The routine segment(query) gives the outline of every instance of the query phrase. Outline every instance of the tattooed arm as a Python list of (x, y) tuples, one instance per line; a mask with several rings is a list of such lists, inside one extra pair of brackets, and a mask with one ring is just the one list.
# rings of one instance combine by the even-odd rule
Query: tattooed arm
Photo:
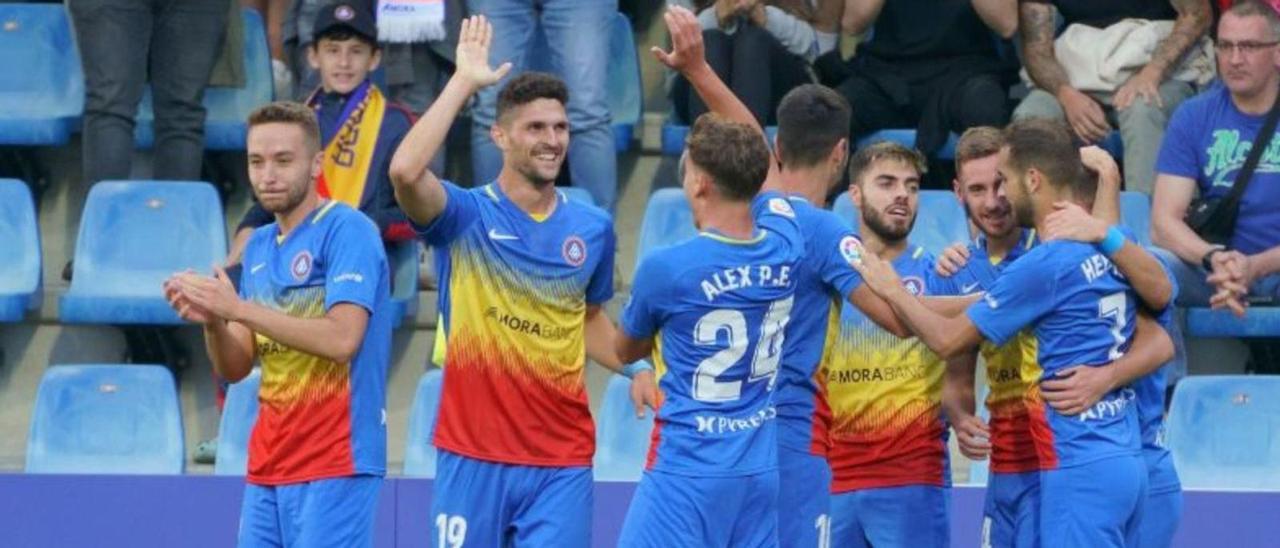
[(1158, 106), (1163, 106), (1158, 90), (1160, 83), (1170, 76), (1172, 72), (1182, 58), (1208, 30), (1211, 23), (1211, 13), (1209, 0), (1170, 0), (1178, 15), (1171, 33), (1160, 42), (1153, 54), (1151, 61), (1136, 73), (1117, 90), (1113, 102), (1117, 109), (1127, 109), (1137, 97), (1145, 98), (1148, 103)]
[(1055, 8), (1050, 4), (1038, 1), (1022, 0), (1019, 5), (1019, 27), (1024, 44), (1025, 65), (1032, 80), (1038, 88), (1054, 95), (1063, 108), (1067, 121), (1077, 136), (1086, 143), (1097, 143), (1110, 134), (1111, 128), (1101, 107), (1094, 99), (1071, 86), (1067, 73), (1055, 57), (1054, 46), (1055, 24)]

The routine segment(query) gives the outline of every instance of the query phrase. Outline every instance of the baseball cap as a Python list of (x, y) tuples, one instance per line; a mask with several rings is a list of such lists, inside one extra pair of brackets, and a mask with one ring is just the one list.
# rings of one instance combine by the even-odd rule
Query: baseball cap
[(345, 27), (375, 43), (378, 35), (374, 16), (362, 2), (343, 1), (334, 3), (324, 7), (318, 14), (315, 21), (312, 39), (317, 41), (320, 36), (336, 28)]

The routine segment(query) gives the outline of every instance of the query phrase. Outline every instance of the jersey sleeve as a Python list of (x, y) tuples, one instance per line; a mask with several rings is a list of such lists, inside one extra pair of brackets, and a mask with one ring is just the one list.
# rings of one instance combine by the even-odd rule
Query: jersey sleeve
[(614, 274), (616, 247), (616, 236), (612, 222), (608, 222), (602, 237), (603, 244), (601, 257), (588, 283), (585, 299), (587, 303), (593, 305), (608, 302), (614, 295)]
[(629, 299), (623, 310), (620, 321), (620, 327), (627, 336), (637, 340), (650, 339), (661, 325), (661, 304), (659, 300), (664, 293), (671, 290), (667, 278), (663, 264), (665, 254), (659, 253), (650, 256), (642, 262), (638, 269)]
[(388, 270), (386, 254), (376, 227), (372, 221), (360, 214), (350, 214), (339, 221), (328, 236), (324, 250), (326, 265), (325, 294), (325, 309), (329, 310), (339, 303), (351, 303), (362, 307), (372, 315), (378, 301), (381, 277)]
[(1029, 326), (1055, 308), (1057, 296), (1055, 265), (1024, 257), (1007, 268), (982, 298), (971, 305), (966, 312), (968, 317), (985, 338), (997, 345), (1003, 345), (1025, 327)]
[(1198, 101), (1187, 101), (1178, 107), (1167, 126), (1158, 154), (1155, 168), (1156, 174), (1167, 174), (1196, 180), (1200, 179), (1200, 169), (1197, 151), (1198, 136), (1201, 134), (1198, 119), (1202, 118)]
[(808, 243), (818, 249), (816, 255), (820, 261), (818, 265), (820, 276), (826, 286), (838, 293), (843, 301), (864, 281), (853, 266), (865, 252), (860, 240), (857, 235), (834, 219), (822, 225), (815, 242)]
[(448, 245), (473, 223), (479, 217), (479, 198), (471, 191), (463, 189), (448, 181), (440, 181), (446, 193), (446, 201), (444, 209), (437, 217), (425, 225), (413, 224), (413, 228), (422, 239), (427, 243), (434, 246), (441, 246)]

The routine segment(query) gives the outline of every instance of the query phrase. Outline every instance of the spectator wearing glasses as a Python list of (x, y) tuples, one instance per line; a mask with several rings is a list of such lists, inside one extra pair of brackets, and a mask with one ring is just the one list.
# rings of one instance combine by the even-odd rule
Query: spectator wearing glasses
[[(1186, 102), (1171, 118), (1159, 155), (1152, 214), (1152, 240), (1161, 248), (1180, 285), (1179, 305), (1227, 307), (1241, 314), (1248, 299), (1275, 298), (1280, 288), (1280, 218), (1280, 140), (1272, 137), (1239, 201), (1238, 214), (1228, 242), (1214, 244), (1192, 228), (1184, 218), (1195, 194), (1209, 198), (1226, 196), (1237, 181), (1250, 149), (1262, 138), (1259, 133), (1280, 92), (1280, 18), (1268, 5), (1252, 0), (1235, 3), (1220, 19), (1216, 51), (1222, 84)], [(1272, 361), (1259, 353), (1268, 343), (1253, 344), (1253, 368), (1257, 370)]]
[[(1080, 142), (1098, 144), (1118, 127), (1124, 147), (1123, 169), (1127, 188), (1151, 194), (1154, 175), (1153, 168), (1168, 116), (1179, 104), (1194, 93), (1193, 85), (1212, 78), (1208, 54), (1195, 55), (1211, 24), (1210, 0), (1023, 0), (1019, 6), (1019, 26), (1023, 37), (1026, 74), (1034, 88), (1013, 112), (1014, 119), (1040, 117), (1066, 120)], [(1055, 7), (1067, 26), (1056, 39)]]

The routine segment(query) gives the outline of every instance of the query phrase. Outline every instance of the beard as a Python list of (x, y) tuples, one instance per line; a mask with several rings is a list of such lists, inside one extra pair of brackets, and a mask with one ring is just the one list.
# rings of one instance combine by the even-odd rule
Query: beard
[[(989, 238), (1000, 238), (1009, 234), (1017, 225), (1016, 217), (1008, 224), (1003, 232), (997, 233), (992, 229), (984, 224), (980, 216), (971, 208), (967, 202), (962, 201), (963, 206), (969, 219), (971, 219), (980, 232)], [(1011, 204), (1007, 215), (1013, 216), (1012, 206)]]
[(860, 213), (869, 230), (886, 243), (896, 243), (905, 239), (914, 225), (915, 218), (914, 214), (903, 227), (898, 227), (887, 221), (880, 211), (867, 207), (863, 207)]
[(308, 176), (308, 180), (304, 183), (301, 182), (289, 185), (285, 194), (283, 202), (275, 202), (265, 201), (260, 198), (259, 202), (265, 211), (274, 215), (279, 214), (286, 214), (299, 206), (304, 200), (309, 190), (308, 186), (313, 184)]

